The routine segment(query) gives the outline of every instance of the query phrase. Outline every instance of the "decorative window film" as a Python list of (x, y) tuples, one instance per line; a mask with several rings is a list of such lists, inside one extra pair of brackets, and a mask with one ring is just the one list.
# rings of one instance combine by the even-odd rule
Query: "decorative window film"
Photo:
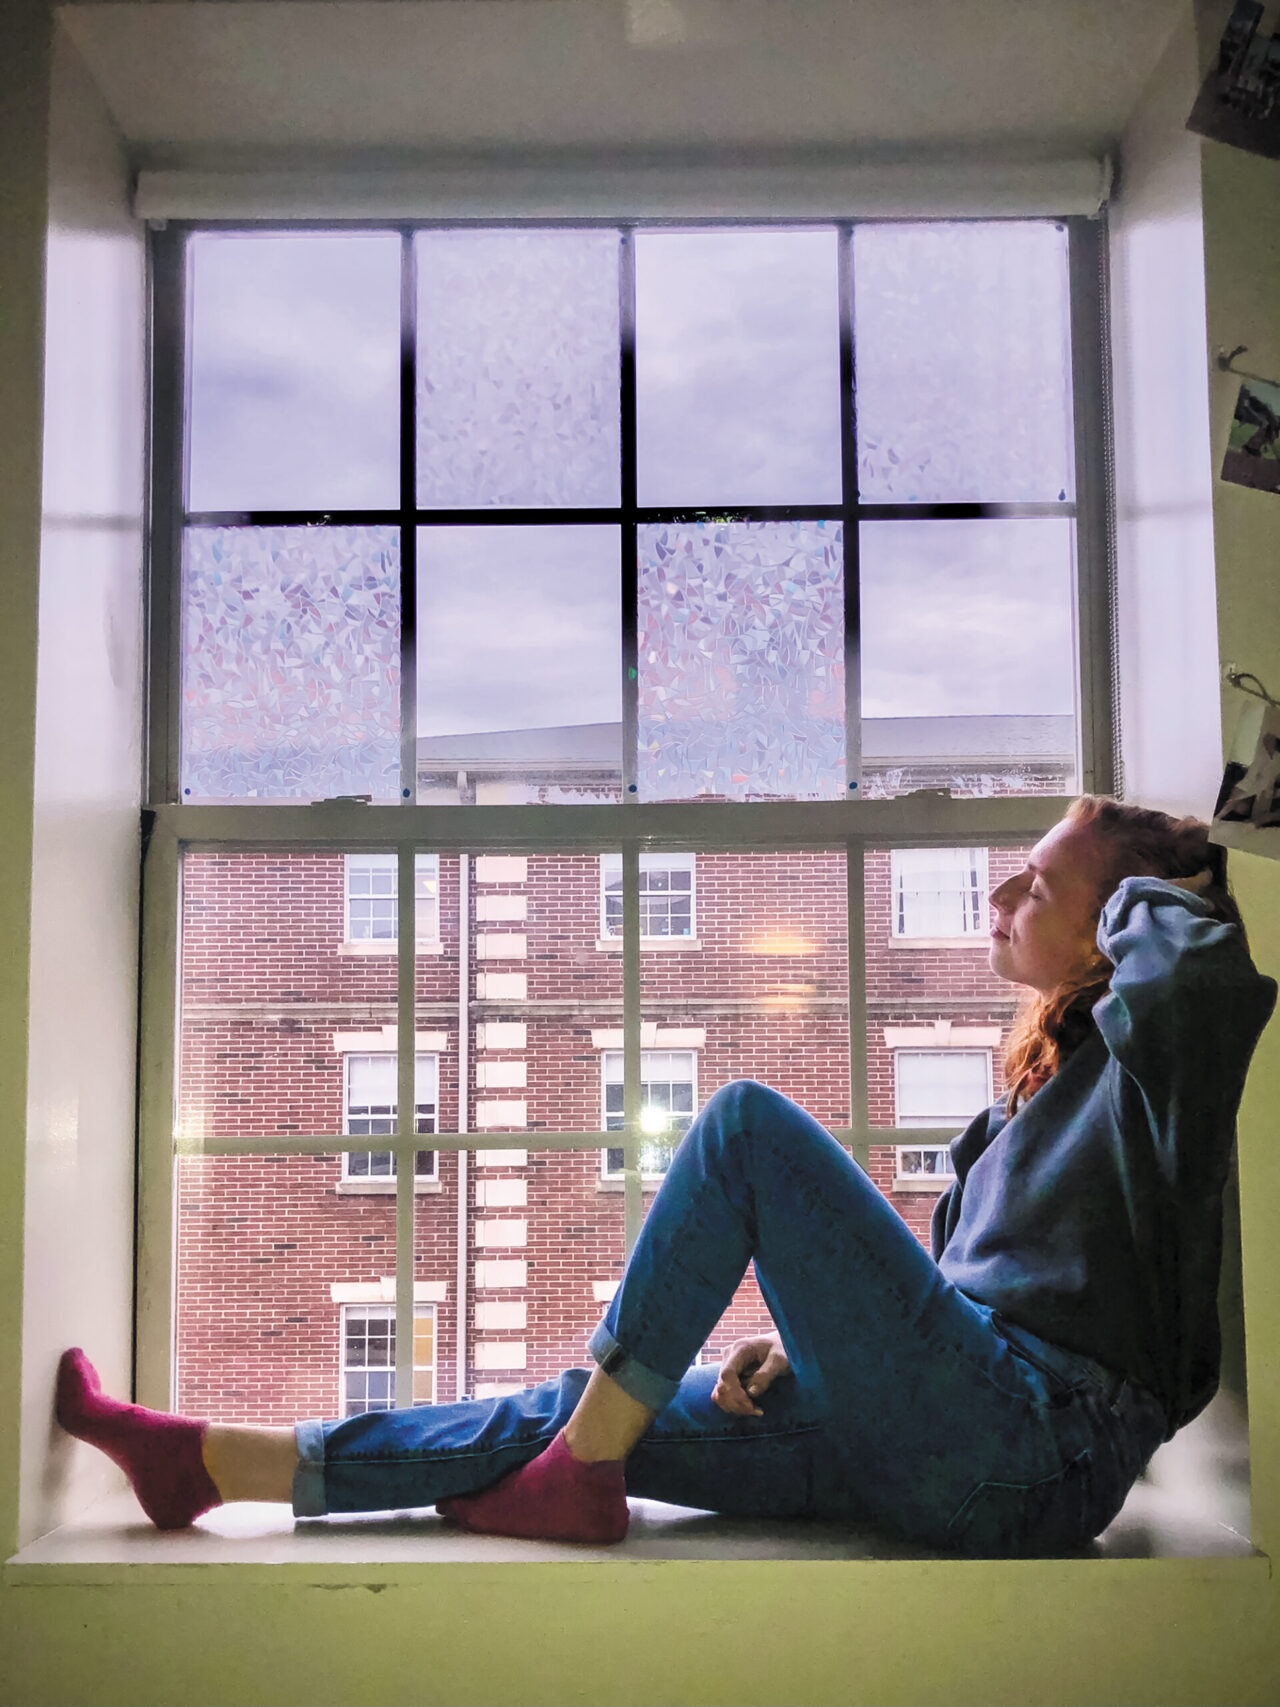
[[(346, 942), (396, 944), (398, 932), (398, 869), (396, 855), (361, 854), (346, 856)], [(415, 932), (418, 943), (436, 943), (439, 939), (439, 856), (434, 854), (415, 855)]]
[(986, 848), (928, 848), (891, 850), (892, 932), (895, 937), (986, 939), (989, 928), (987, 857)]
[[(350, 1053), (345, 1056), (345, 1104), (344, 1133), (349, 1136), (387, 1135), (395, 1131), (397, 1116), (397, 1062), (394, 1053), (360, 1054)], [(415, 1134), (435, 1133), (438, 1101), (438, 1057), (433, 1054), (418, 1054), (415, 1058)], [(344, 1159), (344, 1178), (352, 1180), (395, 1179), (397, 1158), (390, 1152), (349, 1152)], [(434, 1151), (417, 1151), (414, 1171), (417, 1178), (436, 1178), (437, 1160)]]
[[(641, 1130), (648, 1140), (641, 1145), (641, 1174), (656, 1179), (666, 1172), (676, 1145), (691, 1123), (696, 1106), (696, 1058), (693, 1052), (656, 1050), (641, 1052)], [(602, 1059), (605, 1131), (622, 1131), (624, 1123), (623, 1081), (624, 1061), (622, 1053), (610, 1051)], [(604, 1171), (606, 1176), (622, 1174), (623, 1149), (610, 1147), (605, 1153)]]
[(184, 541), (181, 782), (183, 800), (322, 799), (340, 794), (365, 793), (386, 801), (399, 798), (400, 677), (399, 540), (394, 527), (192, 527)]
[[(342, 1400), (344, 1417), (394, 1408), (394, 1381), (396, 1357), (395, 1311), (393, 1306), (350, 1304), (342, 1305)], [(414, 1405), (435, 1403), (435, 1306), (429, 1303), (413, 1305), (413, 1374), (412, 1401)]]
[(641, 526), (639, 552), (639, 792), (642, 799), (665, 800), (709, 796), (738, 800), (769, 798), (839, 798), (845, 794), (843, 562), (841, 525), (823, 522), (743, 522)]
[[(640, 853), (639, 860), (640, 929), (642, 938), (691, 938), (696, 934), (694, 909), (695, 857), (692, 853)], [(602, 905), (602, 933), (606, 938), (621, 937), (623, 929), (623, 899), (622, 864), (620, 855), (602, 855), (601, 861)]]

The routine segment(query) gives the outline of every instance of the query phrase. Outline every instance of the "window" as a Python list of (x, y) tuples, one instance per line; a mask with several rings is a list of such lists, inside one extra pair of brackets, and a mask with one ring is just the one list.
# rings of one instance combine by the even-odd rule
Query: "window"
[[(640, 1168), (643, 1176), (658, 1178), (665, 1174), (678, 1139), (689, 1129), (696, 1106), (696, 1057), (691, 1051), (642, 1051), (641, 1058), (642, 1107), (640, 1128), (648, 1140), (640, 1145)], [(624, 1130), (623, 1075), (623, 1053), (610, 1051), (603, 1056), (604, 1122), (606, 1130), (615, 1132)], [(610, 1147), (605, 1153), (604, 1170), (606, 1177), (619, 1175), (623, 1168), (623, 1150)]]
[[(419, 1205), (418, 1235), (472, 1261), (481, 1227), (494, 1272), (517, 1274), (539, 1167), (598, 1150), (617, 1199), (565, 1165), (610, 1238), (634, 1240), (643, 1213), (635, 1176), (659, 1177), (699, 1103), (698, 1072), (739, 1060), (825, 1110), (841, 1142), (861, 1145), (888, 1123), (888, 1073), (858, 1074), (873, 1023), (920, 1018), (910, 958), (863, 934), (868, 865), (884, 909), (888, 847), (1009, 847), (1054, 825), (1072, 793), (1113, 787), (1098, 225), (1086, 219), (778, 220), (739, 226), (593, 221), (207, 228), (175, 219), (153, 234), (156, 420), (150, 543), (155, 601), (145, 1004), (154, 1045), (141, 1064), (146, 1205), (172, 1205), (174, 1156), (238, 1165), (312, 1201), (362, 1262), (395, 1246), (392, 1154), (414, 1154), (442, 1201)], [(896, 868), (891, 943), (981, 940), (986, 876), (937, 854)], [(651, 951), (697, 942), (697, 854), (716, 868), (716, 954), (644, 954), (642, 976), (587, 938), (618, 946), (624, 912)], [(925, 1095), (906, 1066), (895, 1133), (925, 1157), (930, 1126), (966, 1120), (988, 1091)], [(201, 924), (181, 1039), (168, 1033), (183, 934), (158, 913), (174, 893)], [(549, 1326), (586, 1296), (570, 1274), (526, 1333), (530, 1371), (561, 1355)], [(140, 1243), (144, 1297), (171, 1292), (174, 1242), (161, 1224)], [(171, 1368), (170, 1311), (140, 1316), (140, 1361), (153, 1373)], [(483, 1152), (462, 1217), (437, 1152)], [(396, 873), (415, 859), (415, 942), (396, 940)], [(623, 1126), (623, 1044), (643, 1059), (641, 1119)], [(397, 1105), (396, 1052), (419, 1056), (412, 1110)], [(221, 898), (252, 869), (256, 898), (233, 925)], [(193, 1332), (220, 1332), (194, 1282), (182, 1305)], [(441, 933), (441, 877), (447, 930), (459, 919), (456, 957), (421, 950)], [(343, 941), (334, 953), (335, 863), (344, 861)], [(250, 1285), (263, 1286), (234, 1215), (226, 1218)], [(472, 1066), (457, 1096), (437, 1056)], [(349, 1202), (328, 1202), (337, 1153)], [(338, 1094), (333, 1039), (350, 1040)], [(440, 1130), (444, 1105), (476, 1116)], [(305, 1296), (291, 1314), (321, 1320)]]
[[(639, 861), (640, 926), (642, 938), (691, 938), (695, 936), (694, 891), (695, 856), (691, 854), (642, 854)], [(619, 938), (622, 933), (622, 864), (620, 854), (601, 855), (602, 935), (606, 938)]]
[[(349, 943), (394, 945), (397, 939), (397, 864), (395, 854), (348, 854), (345, 859), (346, 917), (345, 940)], [(421, 944), (439, 940), (439, 856), (419, 853), (415, 858), (415, 899), (416, 939)]]
[[(345, 1055), (345, 1104), (344, 1133), (350, 1136), (375, 1136), (393, 1133), (396, 1127), (397, 1067), (395, 1054), (350, 1054)], [(435, 1133), (436, 1127), (438, 1084), (438, 1056), (419, 1054), (415, 1060), (415, 1133)], [(345, 1155), (344, 1179), (352, 1180), (393, 1180), (396, 1174), (395, 1157), (389, 1152), (352, 1152)], [(436, 1153), (422, 1150), (416, 1154), (415, 1178), (435, 1179), (437, 1172)]]
[[(395, 1310), (393, 1306), (350, 1304), (342, 1306), (342, 1416), (349, 1417), (367, 1412), (394, 1409), (394, 1383), (396, 1356)], [(435, 1309), (433, 1304), (414, 1304), (412, 1401), (415, 1405), (435, 1403)]]
[[(990, 1050), (938, 1049), (897, 1049), (895, 1055), (896, 1123), (899, 1127), (963, 1127), (992, 1100)], [(897, 1172), (898, 1178), (954, 1175), (946, 1144), (917, 1144), (897, 1147)]]
[(986, 848), (925, 848), (893, 849), (891, 861), (893, 937), (902, 938), (987, 940), (989, 923), (987, 857)]

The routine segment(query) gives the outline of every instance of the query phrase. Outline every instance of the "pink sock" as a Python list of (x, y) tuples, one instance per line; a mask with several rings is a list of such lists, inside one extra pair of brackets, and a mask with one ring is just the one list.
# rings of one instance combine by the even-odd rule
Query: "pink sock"
[(470, 1532), (518, 1537), (606, 1544), (623, 1540), (629, 1520), (622, 1459), (586, 1464), (575, 1459), (564, 1440), (563, 1429), (541, 1455), (478, 1493), (457, 1496), (437, 1502), (437, 1512)]
[(61, 1355), (56, 1386), (56, 1416), (63, 1429), (101, 1449), (125, 1472), (146, 1515), (161, 1529), (185, 1528), (200, 1514), (223, 1502), (203, 1462), (202, 1441), (209, 1424), (115, 1400), (103, 1394), (97, 1373), (81, 1349), (75, 1347)]

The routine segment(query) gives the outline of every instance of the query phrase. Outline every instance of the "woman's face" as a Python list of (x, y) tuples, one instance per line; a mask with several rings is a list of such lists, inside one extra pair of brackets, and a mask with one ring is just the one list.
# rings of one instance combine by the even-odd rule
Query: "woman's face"
[(1063, 822), (1045, 835), (1032, 851), (1023, 870), (995, 887), (989, 897), (992, 914), (989, 965), (998, 976), (1049, 993), (1077, 974), (1095, 952), (1104, 870), (1101, 852), (1089, 830)]

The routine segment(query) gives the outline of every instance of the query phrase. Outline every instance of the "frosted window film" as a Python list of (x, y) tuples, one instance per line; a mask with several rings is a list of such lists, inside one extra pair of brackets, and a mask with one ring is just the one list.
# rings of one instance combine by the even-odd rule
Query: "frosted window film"
[(191, 238), (190, 507), (195, 511), (394, 508), (398, 500), (400, 285), (400, 239), (395, 233), (251, 235), (205, 232)]
[(618, 233), (614, 231), (455, 230), (420, 233), (416, 240), (418, 283), (418, 502), (427, 507), (617, 505), (620, 455)]
[(1046, 222), (863, 225), (854, 231), (854, 306), (859, 490), (863, 500), (888, 502), (1055, 501), (1073, 497), (1067, 238), (1065, 228)]
[(712, 795), (730, 798), (836, 798), (845, 793), (842, 532), (838, 523), (804, 522), (642, 527), (639, 538), (639, 791), (642, 799), (670, 799)]
[(385, 801), (399, 796), (399, 530), (386, 527), (196, 528), (185, 536), (182, 689), (182, 790), (184, 799), (322, 798), (342, 793), (368, 793)]

